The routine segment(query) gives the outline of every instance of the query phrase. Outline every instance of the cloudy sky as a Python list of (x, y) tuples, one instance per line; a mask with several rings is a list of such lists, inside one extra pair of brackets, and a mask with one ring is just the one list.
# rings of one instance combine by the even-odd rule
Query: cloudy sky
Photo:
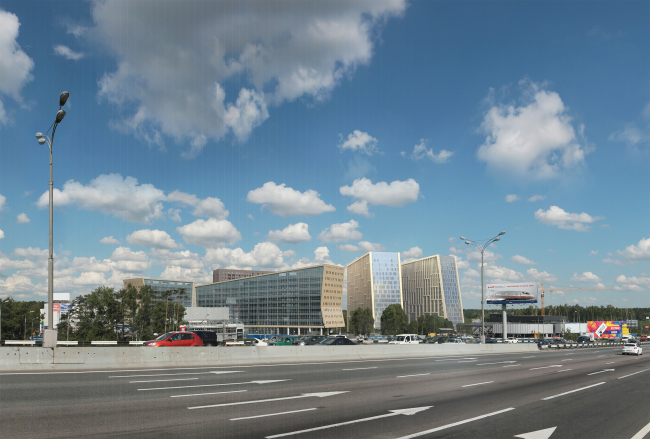
[(457, 256), (464, 307), (480, 308), (480, 254), (458, 237), (482, 241), (506, 230), (506, 235), (484, 253), (486, 283), (537, 281), (548, 287), (586, 288), (547, 295), (547, 304), (576, 303), (583, 305), (650, 306), (650, 83), (649, 2), (479, 2), (378, 0), (348, 2), (250, 1), (138, 1), (34, 2), (0, 0), (0, 297), (42, 301), (47, 294), (49, 148), (37, 144), (34, 133), (47, 131), (55, 116), (61, 91), (71, 93), (54, 144), (54, 205), (55, 292), (86, 294), (101, 284), (121, 288), (123, 278), (145, 276), (210, 282), (213, 268), (284, 269), (322, 263), (347, 264), (368, 251), (399, 251), (403, 260), (438, 254)]

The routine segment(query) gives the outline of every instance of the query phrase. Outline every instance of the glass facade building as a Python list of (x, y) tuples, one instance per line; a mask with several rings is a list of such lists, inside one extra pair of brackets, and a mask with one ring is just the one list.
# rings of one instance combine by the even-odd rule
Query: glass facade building
[(399, 253), (393, 252), (370, 252), (347, 265), (347, 271), (348, 315), (358, 308), (371, 308), (375, 322), (375, 328), (379, 329), (381, 316), (384, 310), (391, 304), (402, 304), (401, 270)]
[(170, 290), (177, 290), (184, 289), (186, 294), (180, 303), (185, 307), (194, 306), (195, 300), (195, 295), (194, 284), (192, 281), (174, 280), (143, 278), (135, 278), (133, 279), (125, 279), (123, 282), (125, 289), (130, 284), (139, 289), (141, 287), (146, 285), (151, 286), (157, 297), (154, 300), (154, 302), (160, 301), (164, 301), (164, 299), (159, 296), (163, 293)]
[(243, 323), (249, 333), (269, 334), (274, 333), (303, 333), (313, 329), (339, 328), (344, 326), (342, 311), (342, 300), (344, 268), (332, 265), (320, 265), (209, 284), (196, 286), (196, 299), (198, 307), (228, 307), (230, 320)]
[(462, 302), (455, 256), (435, 255), (402, 264), (402, 281), (405, 313), (411, 322), (422, 315), (434, 315), (448, 319), (455, 325), (464, 322)]

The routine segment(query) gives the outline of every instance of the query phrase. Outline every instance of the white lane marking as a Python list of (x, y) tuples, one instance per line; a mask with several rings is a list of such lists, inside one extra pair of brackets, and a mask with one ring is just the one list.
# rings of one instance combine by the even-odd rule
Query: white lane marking
[(553, 427), (547, 429), (539, 430), (514, 436), (514, 437), (524, 439), (548, 439), (553, 433), (557, 427)]
[(197, 409), (219, 407), (237, 405), (251, 404), (258, 403), (284, 400), (304, 398), (313, 397), (324, 397), (337, 395), (350, 392), (348, 391), (335, 391), (332, 392), (308, 393), (300, 395), (288, 397), (275, 398), (262, 400), (246, 401), (219, 404), (193, 407), (188, 407), (188, 409)]
[(611, 371), (615, 371), (615, 369), (604, 369), (606, 370), (599, 371), (592, 373), (586, 374), (589, 375), (593, 375), (605, 372)]
[(421, 376), (430, 375), (430, 373), (426, 373), (422, 374), (407, 375), (403, 376), (398, 376), (395, 378), (412, 377), (417, 376)]
[(406, 436), (397, 439), (410, 439), (421, 436), (453, 427), (492, 416), (507, 412), (516, 409), (514, 408), (508, 408), (506, 409), (490, 413), (450, 424), (444, 425), (440, 427), (416, 433)]
[(344, 371), (349, 371), (362, 370), (373, 369), (377, 369), (377, 367), (364, 367), (362, 368), (358, 368), (342, 369)]
[(575, 353), (567, 353), (564, 355), (572, 355)]
[(176, 379), (156, 380), (145, 380), (133, 381), (129, 381), (129, 383), (141, 383), (158, 382), (162, 382), (179, 381), (198, 380), (198, 378), (180, 378)]
[(279, 434), (265, 437), (269, 439), (294, 435), (303, 433), (310, 432), (332, 428), (340, 426), (369, 421), (393, 416), (400, 415), (412, 415), (430, 408), (433, 406), (427, 406), (425, 407), (421, 407), (406, 409), (394, 410), (390, 410), (391, 413), (349, 421), (308, 429)]
[(605, 357), (607, 355), (601, 355), (597, 356), (597, 358), (601, 357)]
[(513, 365), (506, 365), (501, 367), (510, 367), (521, 366), (521, 364), (515, 364)]
[(627, 375), (619, 377), (618, 379), (626, 378), (630, 376), (638, 374), (650, 370), (650, 369), (647, 369), (643, 370)]
[(550, 365), (552, 366), (539, 367), (528, 369), (531, 370), (536, 370), (550, 368), (557, 367), (561, 367), (564, 365)]
[(169, 396), (173, 398), (184, 397), (190, 397), (195, 396), (210, 395), (223, 394), (234, 393), (247, 392), (247, 390), (237, 390), (235, 391), (214, 392), (208, 393), (195, 394), (179, 395), (175, 395)]
[(472, 384), (464, 385), (461, 387), (466, 387), (482, 385), (492, 383), (495, 381), (490, 381), (488, 382), (484, 382)]
[(465, 361), (458, 361), (458, 363), (469, 363), (477, 361), (478, 360), (469, 360)]
[(139, 391), (164, 390), (174, 389), (191, 388), (209, 387), (224, 386), (234, 385), (255, 384), (265, 384), (279, 382), (288, 381), (291, 379), (285, 379), (283, 380), (265, 380), (245, 382), (233, 383), (208, 384), (202, 385), (181, 386), (169, 387), (156, 388), (152, 388), (136, 389)]
[(136, 375), (114, 376), (110, 376), (107, 378), (124, 378), (145, 377), (150, 377), (167, 376), (190, 375), (198, 375), (216, 373), (231, 373), (242, 372), (240, 371), (222, 371), (224, 372), (218, 371), (220, 372), (185, 372), (173, 374), (169, 373), (170, 374), (160, 374), (140, 375)]
[(530, 358), (534, 358), (537, 356), (529, 356), (525, 357), (521, 357), (524, 359)]
[(571, 361), (574, 359), (562, 359), (564, 360), (560, 360), (563, 361)]
[(276, 416), (280, 415), (296, 413), (308, 411), (317, 410), (317, 408), (311, 408), (307, 409), (304, 409), (291, 411), (276, 413), (253, 416), (236, 418), (229, 419), (232, 421), (242, 420), (249, 419), (265, 417)]
[(565, 370), (560, 370), (555, 373), (560, 373), (573, 370), (574, 369), (563, 369)]
[(488, 365), (500, 364), (509, 363), (516, 363), (516, 361), (500, 361), (502, 362), (486, 363), (477, 364), (477, 366)]
[(632, 439), (641, 439), (645, 437), (649, 432), (650, 434), (650, 423), (649, 423), (644, 427), (631, 438)]
[(608, 362), (610, 363), (605, 363), (606, 365), (609, 364), (615, 364), (615, 362)]
[(452, 357), (454, 358), (449, 358), (437, 360), (435, 360), (433, 361), (439, 362), (444, 361), (448, 361), (463, 360), (476, 360), (476, 358), (472, 357), (465, 357), (461, 358), (457, 357)]
[(605, 384), (605, 382), (601, 382), (596, 384), (595, 384), (581, 388), (580, 388), (566, 392), (548, 397), (544, 398), (541, 399), (543, 400), (547, 400), (554, 399), (554, 398), (562, 396), (576, 392), (588, 389), (594, 387), (604, 384)]

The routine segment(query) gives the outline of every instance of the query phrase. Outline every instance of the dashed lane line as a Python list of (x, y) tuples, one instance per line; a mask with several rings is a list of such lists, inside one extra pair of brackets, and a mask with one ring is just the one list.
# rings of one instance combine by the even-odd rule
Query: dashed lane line
[(421, 376), (430, 375), (430, 373), (425, 373), (421, 374), (415, 374), (411, 375), (397, 376), (396, 378), (412, 377), (417, 376)]
[(267, 414), (252, 416), (236, 418), (229, 419), (232, 421), (243, 420), (257, 418), (274, 416), (297, 413), (301, 412), (317, 410), (317, 408), (308, 408), (310, 409), (305, 409), (290, 411), (277, 413)]
[(618, 377), (618, 379), (622, 379), (625, 378), (650, 370), (650, 369), (647, 369), (643, 370), (629, 374), (624, 376)]
[(342, 371), (351, 371), (362, 370), (373, 369), (377, 369), (377, 367), (364, 367), (362, 368), (358, 368), (342, 369)]
[(247, 392), (247, 390), (238, 390), (234, 391), (214, 392), (207, 393), (193, 394), (179, 395), (175, 395), (169, 396), (173, 398), (186, 397), (190, 397), (208, 395), (224, 394), (233, 393)]
[(445, 425), (432, 429), (416, 433), (398, 438), (399, 439), (411, 439), (417, 437), (422, 436), (439, 431), (450, 428), (467, 423), (493, 416), (513, 410), (516, 408), (508, 408), (506, 409), (494, 412), (457, 422)]
[(143, 383), (162, 382), (181, 381), (198, 380), (198, 378), (180, 378), (176, 379), (156, 380), (145, 380), (131, 381), (128, 383)]
[(491, 381), (487, 382), (484, 382), (472, 384), (464, 385), (461, 387), (466, 387), (482, 385), (487, 384), (493, 383), (495, 381)]
[(594, 387), (604, 384), (605, 384), (605, 382), (601, 382), (599, 383), (584, 387), (573, 390), (559, 394), (551, 396), (544, 398), (541, 399), (543, 400), (548, 400), (567, 395), (573, 393), (588, 389)]

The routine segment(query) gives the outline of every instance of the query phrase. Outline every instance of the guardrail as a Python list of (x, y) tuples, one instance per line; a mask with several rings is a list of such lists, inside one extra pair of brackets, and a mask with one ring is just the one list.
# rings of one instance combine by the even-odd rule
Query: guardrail
[[(559, 344), (539, 345), (539, 349), (582, 349), (598, 347), (602, 347), (623, 346), (626, 342), (594, 342), (590, 343), (573, 343)], [(650, 344), (650, 342), (647, 341), (643, 342), (637, 342), (641, 345), (645, 345)]]
[[(57, 341), (57, 346), (92, 346), (90, 345), (98, 346), (121, 345), (142, 346), (144, 342), (142, 341)], [(9, 346), (42, 346), (43, 341), (37, 340), (0, 340), (0, 346), (6, 345)]]

